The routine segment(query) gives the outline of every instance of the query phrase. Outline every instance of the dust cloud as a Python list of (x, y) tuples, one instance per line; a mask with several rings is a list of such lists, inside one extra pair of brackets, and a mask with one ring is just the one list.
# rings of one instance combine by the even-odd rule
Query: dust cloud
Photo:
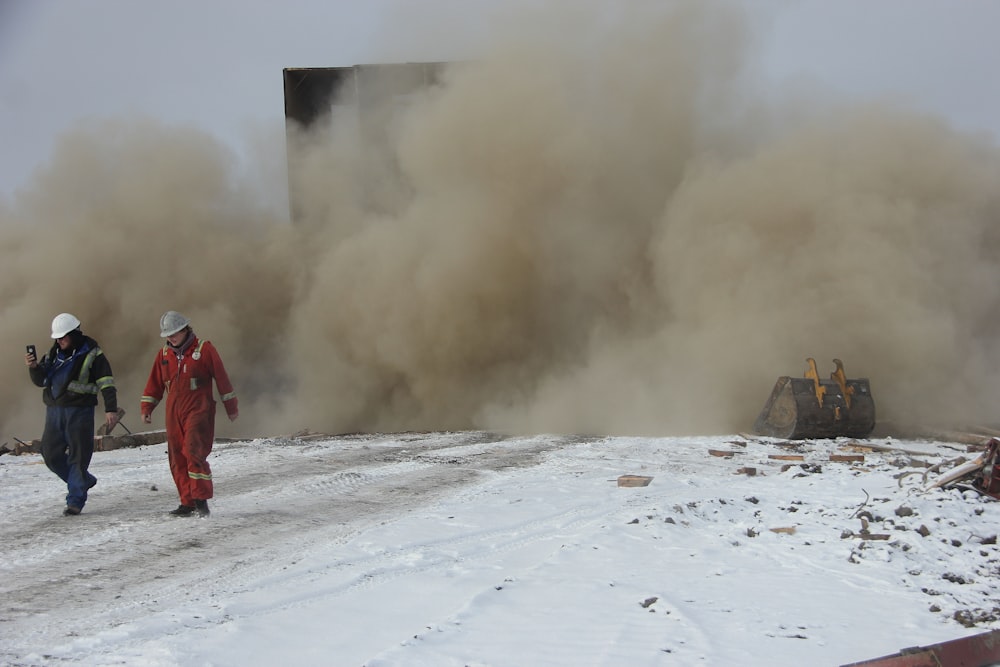
[[(30, 188), (0, 206), (4, 274), (0, 339), (9, 352), (0, 363), (9, 380), (0, 391), (0, 435), (38, 436), (42, 404), (23, 367), (23, 344), (47, 342), (47, 324), (58, 311), (73, 311), (108, 352), (132, 429), (138, 428), (138, 399), (158, 347), (158, 315), (171, 308), (190, 316), (197, 334), (216, 342), (242, 399), (240, 421), (219, 420), (220, 435), (487, 428), (507, 431), (669, 435), (747, 431), (780, 375), (802, 375), (806, 357), (816, 357), (822, 374), (843, 358), (849, 377), (869, 377), (880, 421), (994, 424), (994, 397), (1000, 387), (1000, 346), (994, 333), (1000, 289), (1000, 152), (992, 140), (959, 133), (937, 118), (879, 105), (816, 108), (763, 95), (753, 68), (756, 26), (737, 10), (719, 3), (630, 3), (600, 12), (534, 12), (500, 23), (479, 52), (447, 68), (439, 84), (381, 109), (370, 100), (380, 131), (368, 132), (347, 104), (335, 105), (326, 123), (288, 130), (288, 159), (296, 221), (274, 208), (275, 195), (239, 171), (238, 160), (207, 135), (142, 119), (93, 121), (68, 134)], [(275, 141), (259, 173), (282, 174), (285, 145)]]

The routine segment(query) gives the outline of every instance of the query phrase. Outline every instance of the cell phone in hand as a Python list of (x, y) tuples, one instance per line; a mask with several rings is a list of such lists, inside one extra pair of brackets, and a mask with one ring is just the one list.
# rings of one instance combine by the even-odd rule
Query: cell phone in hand
[(27, 345), (26, 348), (26, 352), (37, 359), (36, 349), (35, 345)]

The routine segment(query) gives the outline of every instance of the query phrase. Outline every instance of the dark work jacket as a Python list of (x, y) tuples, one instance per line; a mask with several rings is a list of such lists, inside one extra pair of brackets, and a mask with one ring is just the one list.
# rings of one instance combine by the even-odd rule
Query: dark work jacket
[(102, 395), (106, 412), (117, 412), (117, 393), (109, 361), (100, 349), (96, 341), (82, 334), (78, 334), (74, 341), (74, 349), (78, 351), (74, 358), (69, 362), (71, 369), (68, 374), (66, 389), (60, 395), (54, 396), (50, 383), (49, 373), (56, 361), (59, 350), (58, 343), (54, 343), (48, 353), (40, 359), (38, 365), (34, 368), (29, 367), (29, 374), (32, 381), (36, 386), (43, 387), (43, 403), (48, 406), (69, 407), (97, 406), (98, 391)]

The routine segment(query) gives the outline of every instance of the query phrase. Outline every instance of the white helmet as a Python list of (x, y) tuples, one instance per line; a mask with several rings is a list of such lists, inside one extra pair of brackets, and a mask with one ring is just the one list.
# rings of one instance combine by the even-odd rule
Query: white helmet
[(74, 315), (67, 313), (61, 313), (53, 319), (51, 326), (51, 338), (55, 339), (62, 338), (72, 331), (80, 327), (82, 323)]
[(166, 312), (161, 316), (160, 323), (160, 337), (165, 338), (181, 331), (190, 324), (190, 320), (179, 313), (171, 310)]

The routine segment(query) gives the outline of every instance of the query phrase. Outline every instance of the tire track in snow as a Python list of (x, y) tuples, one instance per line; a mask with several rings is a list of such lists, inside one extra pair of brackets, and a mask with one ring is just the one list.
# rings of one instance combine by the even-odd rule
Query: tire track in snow
[[(250, 441), (217, 445), (212, 461), (217, 483), (217, 501), (212, 501), (213, 516), (207, 520), (167, 517), (163, 493), (151, 493), (147, 480), (165, 478), (167, 461), (150, 461), (148, 454), (124, 452), (108, 457), (120, 462), (104, 467), (97, 463), (102, 485), (83, 515), (70, 519), (54, 515), (51, 500), (19, 501), (24, 520), (0, 522), (6, 558), (0, 592), (5, 604), (0, 620), (0, 632), (8, 638), (0, 649), (0, 662), (13, 663), (36, 646), (56, 646), (76, 636), (92, 637), (96, 631), (115, 628), (143, 616), (169, 614), (197, 599), (211, 608), (211, 591), (239, 591), (307, 558), (310, 553), (333, 549), (369, 527), (434, 501), (476, 480), (480, 472), (534, 464), (545, 451), (572, 443), (573, 439), (538, 438), (515, 441), (481, 432), (332, 439), (329, 445), (293, 441)], [(72, 615), (59, 614), (59, 623), (38, 622), (62, 607), (75, 609)], [(227, 511), (227, 502), (239, 507), (260, 507), (260, 511)], [(200, 560), (193, 572), (184, 567), (189, 558)]]

